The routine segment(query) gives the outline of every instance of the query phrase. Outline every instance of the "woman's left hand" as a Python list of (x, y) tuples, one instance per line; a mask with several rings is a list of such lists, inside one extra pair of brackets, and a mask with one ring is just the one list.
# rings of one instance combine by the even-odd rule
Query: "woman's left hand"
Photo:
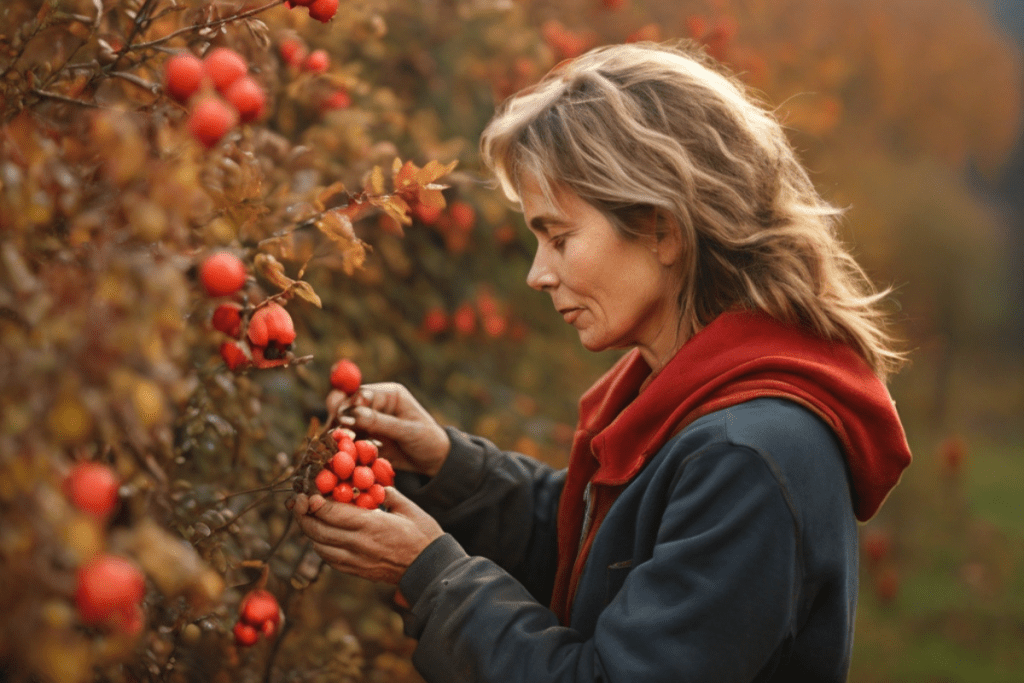
[(313, 540), (314, 549), (329, 565), (342, 572), (379, 582), (397, 584), (408, 567), (431, 542), (445, 533), (431, 516), (393, 487), (387, 487), (384, 504), (388, 511), (378, 509), (368, 510), (349, 503), (341, 503), (327, 499), (319, 495), (307, 496), (299, 493), (291, 502), (292, 512), (305, 535)]

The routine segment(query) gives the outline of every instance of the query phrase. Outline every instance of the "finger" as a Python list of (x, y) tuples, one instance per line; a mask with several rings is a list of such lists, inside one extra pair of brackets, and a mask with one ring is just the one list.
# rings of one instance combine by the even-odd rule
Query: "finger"
[(297, 521), (304, 535), (315, 542), (342, 548), (351, 548), (355, 547), (359, 538), (359, 533), (354, 531), (333, 526), (311, 515), (305, 515)]
[(314, 514), (326, 504), (326, 500), (322, 495), (314, 494), (308, 498), (308, 505), (307, 514)]
[(354, 419), (354, 426), (375, 436), (387, 438), (400, 442), (402, 436), (409, 433), (411, 426), (408, 421), (379, 411), (366, 406), (361, 406), (354, 409), (351, 414)]
[(346, 399), (348, 399), (348, 395), (344, 392), (340, 390), (334, 389), (327, 395), (325, 402), (329, 417), (336, 416), (341, 409), (345, 406)]
[(366, 516), (374, 512), (349, 503), (342, 503), (325, 500), (325, 504), (310, 512), (315, 518), (330, 526), (347, 531), (357, 531), (364, 528), (366, 523)]
[(291, 510), (293, 514), (300, 517), (307, 514), (309, 498), (305, 494), (299, 493), (294, 498), (294, 502)]
[(408, 517), (412, 513), (416, 513), (422, 511), (419, 507), (393, 486), (386, 486), (385, 493), (384, 506), (389, 512)]

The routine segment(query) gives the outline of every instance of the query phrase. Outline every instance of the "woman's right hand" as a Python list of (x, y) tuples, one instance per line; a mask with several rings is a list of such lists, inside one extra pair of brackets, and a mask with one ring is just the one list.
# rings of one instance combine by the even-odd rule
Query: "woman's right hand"
[[(339, 415), (340, 424), (382, 442), (380, 454), (389, 460), (396, 469), (409, 470), (430, 476), (436, 475), (447, 456), (451, 445), (449, 437), (441, 426), (412, 395), (406, 387), (400, 384), (387, 382), (362, 385), (350, 401), (352, 407)], [(338, 411), (347, 395), (336, 389), (327, 396), (328, 411)]]

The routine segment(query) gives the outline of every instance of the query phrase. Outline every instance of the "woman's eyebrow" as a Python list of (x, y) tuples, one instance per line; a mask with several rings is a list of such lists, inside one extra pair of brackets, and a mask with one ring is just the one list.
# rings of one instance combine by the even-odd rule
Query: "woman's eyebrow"
[(549, 225), (565, 225), (566, 221), (559, 217), (555, 216), (548, 216), (543, 215), (533, 217), (529, 222), (529, 227), (536, 232), (547, 235)]

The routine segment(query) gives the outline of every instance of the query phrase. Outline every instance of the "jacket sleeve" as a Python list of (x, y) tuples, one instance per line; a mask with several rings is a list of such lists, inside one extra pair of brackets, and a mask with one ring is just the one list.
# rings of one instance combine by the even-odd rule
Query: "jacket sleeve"
[(469, 554), (489, 559), (523, 583), (536, 599), (546, 604), (550, 600), (557, 557), (556, 521), (558, 504), (566, 473), (522, 454), (502, 451), (487, 439), (468, 435), (449, 426), (447, 431), (452, 444), (449, 454), (437, 475), (432, 480), (406, 474), (396, 479), (396, 487), (436, 519)]
[(800, 569), (796, 524), (784, 490), (771, 467), (751, 448), (721, 443), (690, 456), (681, 467), (667, 496), (652, 558), (629, 569), (621, 588), (602, 613), (590, 638), (559, 624), (550, 609), (536, 601), (514, 578), (487, 559), (468, 555), (450, 535), (435, 540), (410, 567), (398, 586), (412, 605), (405, 617), (406, 633), (419, 641), (412, 661), (428, 683), (501, 681), (566, 683), (600, 681), (607, 683), (749, 682), (772, 667), (772, 659), (792, 632)]

